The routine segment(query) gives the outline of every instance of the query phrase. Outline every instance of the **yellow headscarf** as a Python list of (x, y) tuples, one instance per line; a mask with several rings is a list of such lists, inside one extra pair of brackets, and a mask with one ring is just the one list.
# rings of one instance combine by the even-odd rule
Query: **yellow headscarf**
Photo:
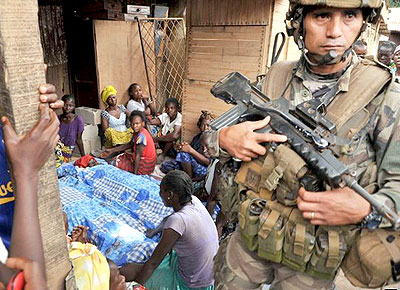
[(117, 94), (117, 90), (113, 86), (109, 85), (110, 86), (105, 87), (102, 92), (101, 95), (102, 100), (107, 106), (107, 100), (111, 95), (115, 95)]
[(96, 246), (88, 243), (84, 244), (79, 242), (72, 242), (71, 247), (69, 251), (69, 256), (72, 261), (74, 269), (75, 278), (78, 289), (103, 290), (108, 290), (110, 281), (110, 272), (108, 263), (106, 259), (102, 253), (98, 250)]

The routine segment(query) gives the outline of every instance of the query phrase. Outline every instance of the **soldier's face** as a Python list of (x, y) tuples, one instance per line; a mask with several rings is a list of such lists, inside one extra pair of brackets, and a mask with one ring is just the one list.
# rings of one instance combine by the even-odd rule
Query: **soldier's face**
[(307, 13), (304, 19), (305, 33), (305, 45), (311, 54), (326, 55), (331, 50), (335, 50), (339, 56), (341, 55), (351, 46), (358, 36), (363, 23), (363, 17), (361, 9), (349, 9), (320, 7), (322, 8), (316, 8)]

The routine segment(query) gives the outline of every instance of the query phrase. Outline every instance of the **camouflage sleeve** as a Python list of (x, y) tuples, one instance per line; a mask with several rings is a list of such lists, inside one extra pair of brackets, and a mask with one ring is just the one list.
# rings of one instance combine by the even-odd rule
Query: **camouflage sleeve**
[(212, 130), (211, 130), (201, 133), (207, 136), (207, 145), (210, 150), (213, 154), (212, 153), (212, 157), (217, 158), (227, 158), (231, 157), (229, 153), (222, 149), (219, 145), (219, 129), (218, 131)]
[[(378, 167), (378, 184), (379, 190), (373, 195), (378, 199), (399, 213), (400, 211), (400, 126), (400, 85), (394, 83), (386, 94), (380, 110), (380, 114), (378, 120), (374, 133), (374, 144), (376, 152), (376, 159)], [(380, 225), (383, 227), (390, 225), (386, 220)]]

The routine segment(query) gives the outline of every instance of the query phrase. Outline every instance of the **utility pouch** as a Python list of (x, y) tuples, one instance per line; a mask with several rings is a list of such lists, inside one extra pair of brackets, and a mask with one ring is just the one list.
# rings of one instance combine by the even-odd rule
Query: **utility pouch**
[(260, 225), (258, 233), (258, 256), (259, 256), (273, 262), (280, 263), (282, 259), (282, 251), (284, 238), (284, 234), (288, 218), (292, 210), (292, 208), (284, 206), (275, 201), (273, 202), (268, 202), (266, 207), (261, 214), (259, 218), (260, 222)]
[(266, 201), (262, 199), (246, 199), (241, 205), (239, 215), (239, 224), (241, 236), (244, 243), (250, 251), (254, 251), (257, 249), (258, 241), (257, 236), (259, 228), (259, 217), (264, 208), (266, 204)]
[(295, 270), (302, 272), (306, 271), (306, 266), (311, 256), (315, 243), (315, 226), (311, 224), (303, 218), (301, 212), (296, 208), (294, 208), (291, 213), (285, 230), (284, 255), (281, 263)]
[(341, 264), (344, 257), (346, 253), (347, 248), (345, 240), (341, 232), (332, 228), (319, 227), (317, 231), (316, 238), (316, 242), (313, 253), (311, 257), (310, 261), (307, 266), (307, 271), (306, 271), (309, 275), (320, 279), (333, 280), (336, 275), (338, 269)]
[(400, 281), (400, 232), (378, 228), (372, 231), (368, 231), (367, 229), (363, 229), (356, 242), (346, 256), (341, 267), (347, 279), (355, 286), (364, 288), (375, 288), (382, 287), (387, 284)]
[(288, 206), (295, 205), (298, 192), (300, 186), (299, 181), (308, 171), (306, 164), (302, 158), (294, 151), (285, 145), (282, 144), (277, 146), (277, 147), (273, 153), (273, 162), (271, 161), (271, 157), (267, 156), (264, 162), (262, 173), (262, 182), (260, 185), (261, 188), (265, 188), (272, 193), (275, 189), (276, 199), (283, 204)]
[(261, 161), (256, 159), (250, 162), (246, 162), (242, 164), (240, 168), (235, 177), (234, 181), (238, 184), (244, 185), (246, 187), (256, 192), (258, 192), (258, 190), (261, 178), (262, 167), (262, 163)]

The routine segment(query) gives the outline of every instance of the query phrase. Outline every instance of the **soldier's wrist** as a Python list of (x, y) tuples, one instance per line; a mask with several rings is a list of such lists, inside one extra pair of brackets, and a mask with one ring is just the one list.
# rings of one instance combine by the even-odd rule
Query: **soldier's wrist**
[(364, 217), (360, 224), (361, 229), (362, 228), (365, 228), (369, 230), (373, 230), (377, 228), (378, 228), (382, 221), (382, 216), (376, 209), (376, 208), (372, 206), (371, 209), (370, 213)]

